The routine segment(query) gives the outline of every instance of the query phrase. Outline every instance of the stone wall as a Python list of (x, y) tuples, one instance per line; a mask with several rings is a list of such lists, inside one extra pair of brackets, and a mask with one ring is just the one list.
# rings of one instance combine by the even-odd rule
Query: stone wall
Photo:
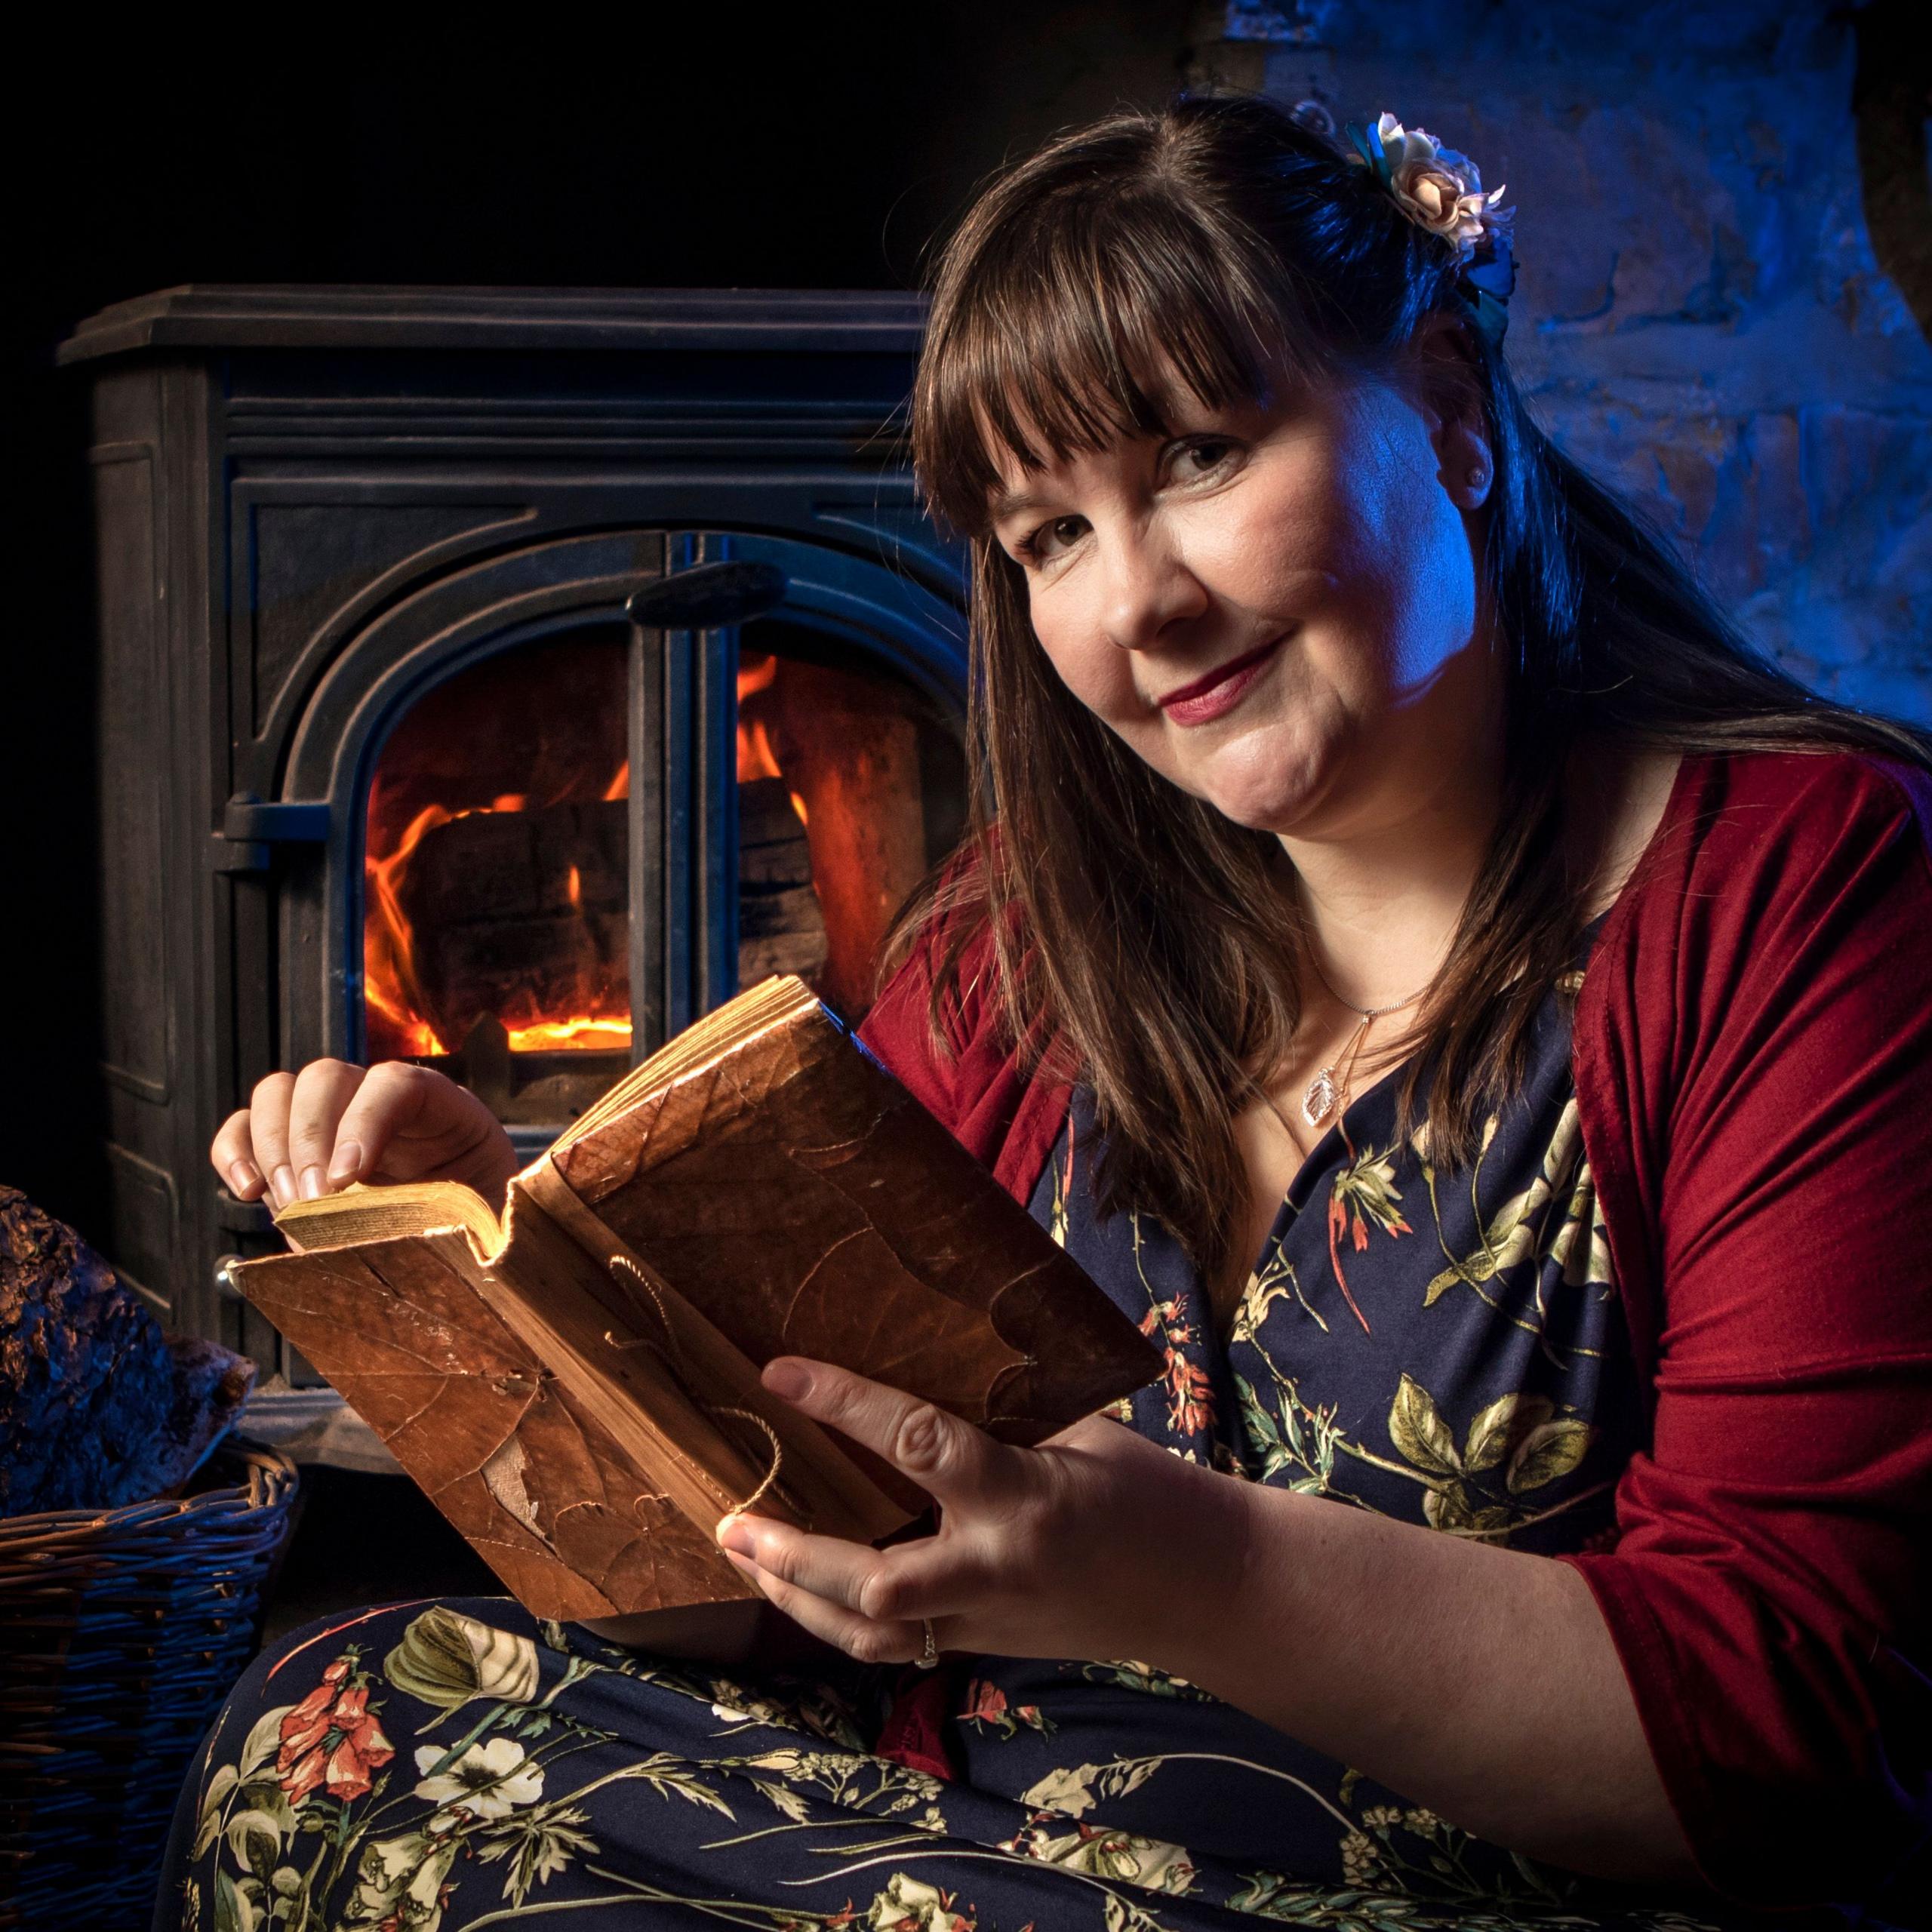
[(1515, 205), (1518, 269), (1509, 352), (1540, 420), (1567, 449), (1651, 509), (1683, 543), (1723, 603), (1793, 672), (1832, 697), (1932, 725), (1932, 353), (1923, 331), (1924, 280), (1906, 257), (1932, 248), (1932, 193), (1925, 188), (1922, 94), (1907, 109), (1919, 176), (1889, 184), (1907, 227), (1903, 244), (1881, 214), (1881, 247), (1921, 306), (1919, 318), (1878, 263), (1866, 218), (1884, 137), (1872, 138), (1872, 20), (1815, 1), (1502, 0), (1408, 8), (1362, 0), (1235, 1), (1196, 43), (1195, 71), (1328, 106), (1340, 120), (1369, 120), (1383, 107), (1469, 154)]

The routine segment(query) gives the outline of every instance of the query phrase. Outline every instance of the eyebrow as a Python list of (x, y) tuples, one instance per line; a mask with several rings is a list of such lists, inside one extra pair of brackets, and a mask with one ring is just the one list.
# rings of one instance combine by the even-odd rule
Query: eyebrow
[(1044, 499), (1024, 491), (1004, 491), (995, 497), (989, 505), (989, 519), (991, 523), (998, 524), (1013, 517), (1035, 512), (1044, 506)]

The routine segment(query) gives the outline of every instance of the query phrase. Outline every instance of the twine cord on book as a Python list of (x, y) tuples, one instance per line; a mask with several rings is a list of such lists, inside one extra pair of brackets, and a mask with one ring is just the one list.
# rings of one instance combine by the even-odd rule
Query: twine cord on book
[[(611, 1272), (623, 1271), (644, 1289), (663, 1328), (669, 1348), (645, 1337), (620, 1341), (611, 1330), (605, 1331), (604, 1340), (616, 1349), (645, 1348), (658, 1355), (678, 1385), (697, 1406), (711, 1416), (734, 1417), (751, 1423), (764, 1435), (771, 1448), (771, 1462), (764, 1475), (748, 1497), (734, 1506), (737, 1512), (748, 1512), (777, 1487), (784, 1455), (777, 1433), (762, 1417), (740, 1407), (705, 1403), (694, 1392), (675, 1329), (657, 1288), (640, 1267), (626, 1255), (611, 1255), (607, 1265)], [(797, 1500), (781, 1490), (795, 1509)]]

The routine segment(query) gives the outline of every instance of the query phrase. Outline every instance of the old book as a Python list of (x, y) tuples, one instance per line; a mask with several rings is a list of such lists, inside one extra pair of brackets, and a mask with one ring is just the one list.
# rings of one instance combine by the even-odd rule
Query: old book
[(1150, 1380), (1161, 1367), (1155, 1350), (1084, 1272), (794, 977), (771, 977), (719, 1008), (634, 1069), (511, 1183), (503, 1216), (457, 1183), (365, 1188), (290, 1204), (277, 1219), (294, 1253), (235, 1266), (235, 1284), (342, 1394), (515, 1595), (537, 1616), (595, 1620), (754, 1595), (712, 1540), (718, 1518), (743, 1506), (829, 1534), (874, 1542), (905, 1526), (926, 1506), (923, 1494), (884, 1462), (765, 1392), (758, 1369), (780, 1353), (827, 1360), (938, 1404), (1009, 1442), (1031, 1444)]

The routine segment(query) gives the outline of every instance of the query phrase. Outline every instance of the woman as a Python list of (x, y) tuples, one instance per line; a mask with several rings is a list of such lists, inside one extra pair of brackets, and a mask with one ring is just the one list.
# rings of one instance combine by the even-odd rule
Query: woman
[[(735, 1516), (719, 1538), (793, 1629), (791, 1676), (740, 1683), (526, 1617), (508, 1600), (396, 1607), (306, 1632), (251, 1668), (186, 1794), (162, 1913), (235, 1900), (292, 1923), (481, 1925), (528, 1906), (666, 1924), (1215, 1927), (1247, 1915), (1325, 1926), (1710, 1918), (1716, 1893), (1774, 1904), (1881, 1895), (1924, 1818), (1932, 1255), (1927, 746), (1914, 733), (1815, 702), (1740, 645), (1661, 546), (1535, 430), (1500, 355), (1509, 238), (1472, 166), (1387, 118), (1345, 155), (1258, 101), (1196, 100), (1063, 137), (987, 192), (943, 257), (912, 417), (915, 463), (936, 509), (971, 536), (976, 565), (972, 738), (995, 807), (902, 919), (864, 1037), (1165, 1349), (1162, 1382), (1029, 1452), (821, 1364), (774, 1363), (770, 1386), (896, 1461), (940, 1500), (939, 1533), (883, 1553)], [(443, 1173), (500, 1189), (514, 1163), (481, 1104), (422, 1071), (321, 1064), (266, 1081), (216, 1140), (216, 1166), (245, 1198)], [(764, 1671), (777, 1654), (713, 1629), (690, 1652)]]

